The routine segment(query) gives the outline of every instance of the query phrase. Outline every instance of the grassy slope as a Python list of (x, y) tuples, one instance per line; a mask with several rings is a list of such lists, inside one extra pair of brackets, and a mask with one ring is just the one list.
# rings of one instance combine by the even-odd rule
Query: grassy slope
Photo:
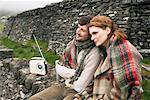
[(2, 32), (4, 27), (2, 23), (0, 21), (0, 32)]
[[(0, 37), (0, 44), (2, 44), (9, 48), (13, 49), (14, 51), (14, 57), (20, 58), (24, 58), (29, 59), (32, 57), (36, 57), (40, 56), (40, 54), (37, 47), (35, 43), (35, 41), (29, 41), (25, 44), (27, 45), (23, 45), (19, 43), (12, 41), (9, 39), (5, 37)], [(59, 56), (55, 54), (55, 53), (51, 51), (47, 51), (47, 48), (48, 44), (41, 41), (38, 41), (39, 44), (43, 54), (45, 58), (48, 62), (49, 63), (53, 65), (54, 65), (55, 60), (60, 58), (59, 57)]]
[[(150, 76), (150, 71), (144, 70), (142, 70), (143, 81), (142, 84), (144, 92), (143, 91), (142, 99), (145, 100), (150, 100), (150, 78), (149, 80)], [(143, 62), (145, 65), (150, 67), (150, 57), (146, 58), (144, 58)]]

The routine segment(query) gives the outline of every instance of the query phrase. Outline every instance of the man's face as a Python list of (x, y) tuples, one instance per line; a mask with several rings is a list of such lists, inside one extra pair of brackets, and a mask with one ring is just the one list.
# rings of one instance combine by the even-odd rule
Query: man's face
[(76, 31), (76, 40), (79, 41), (84, 41), (90, 38), (90, 36), (88, 32), (88, 28), (87, 25), (82, 25), (78, 24), (78, 27)]

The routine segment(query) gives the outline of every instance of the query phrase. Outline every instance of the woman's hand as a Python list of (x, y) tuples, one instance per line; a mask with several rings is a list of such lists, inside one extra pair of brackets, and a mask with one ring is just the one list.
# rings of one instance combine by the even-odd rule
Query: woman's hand
[(80, 94), (76, 94), (75, 96), (74, 94), (74, 99), (72, 100), (82, 100), (82, 96), (81, 98)]
[(78, 98), (74, 98), (73, 100), (80, 100)]

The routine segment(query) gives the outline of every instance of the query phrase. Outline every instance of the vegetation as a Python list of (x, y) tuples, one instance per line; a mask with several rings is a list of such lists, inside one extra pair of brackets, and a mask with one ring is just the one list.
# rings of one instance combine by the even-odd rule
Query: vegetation
[(145, 78), (143, 80), (143, 89), (144, 91), (142, 97), (143, 100), (150, 100), (150, 80)]
[[(145, 100), (150, 100), (150, 95), (149, 97), (150, 93), (150, 78), (149, 80), (150, 76), (150, 71), (148, 71), (144, 69), (142, 69), (142, 71), (143, 83), (142, 84), (144, 92), (143, 91), (142, 99)], [(149, 66), (150, 68), (150, 57), (146, 57), (148, 58), (144, 58), (143, 61), (143, 65)]]
[(150, 65), (150, 57), (145, 58), (143, 59), (143, 63), (148, 64), (146, 65)]
[(0, 32), (2, 32), (4, 27), (4, 26), (0, 21)]
[[(14, 50), (14, 57), (20, 58), (20, 59), (24, 58), (29, 59), (32, 57), (39, 57), (41, 56), (38, 49), (36, 44), (35, 41), (31, 40), (32, 41), (27, 41), (25, 45), (22, 44), (11, 40), (6, 37), (0, 37), (0, 44), (2, 44), (9, 48)], [(44, 42), (40, 41), (38, 41), (39, 44), (43, 54), (45, 58), (48, 62), (49, 63), (53, 65), (54, 65), (55, 60), (60, 58), (59, 57), (59, 56), (52, 51), (47, 51), (48, 44)]]

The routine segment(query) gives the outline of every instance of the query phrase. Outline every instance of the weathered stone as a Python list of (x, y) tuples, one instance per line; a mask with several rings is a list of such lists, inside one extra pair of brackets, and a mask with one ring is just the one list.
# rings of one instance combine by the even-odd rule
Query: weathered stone
[(40, 84), (34, 83), (32, 86), (32, 87), (31, 91), (32, 95), (36, 94), (40, 86), (38, 85)]
[(20, 75), (18, 79), (17, 80), (18, 84), (23, 85), (26, 79), (26, 75), (30, 74), (29, 73), (29, 68), (24, 68), (19, 70), (19, 75)]
[(25, 82), (25, 88), (29, 90), (32, 88), (32, 85), (35, 81), (36, 75), (31, 74), (27, 76)]
[(132, 0), (122, 0), (123, 5), (124, 4), (128, 4), (131, 3)]
[(8, 58), (12, 58), (13, 52), (13, 50), (11, 49), (0, 49), (0, 60)]

